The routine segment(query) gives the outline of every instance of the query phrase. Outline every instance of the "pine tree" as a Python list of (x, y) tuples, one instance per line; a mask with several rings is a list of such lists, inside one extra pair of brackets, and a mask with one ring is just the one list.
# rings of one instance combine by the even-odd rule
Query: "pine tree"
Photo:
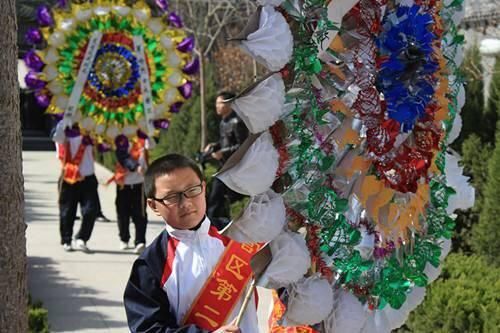
[(484, 125), (483, 136), (483, 142), (494, 143), (495, 137), (496, 124), (499, 118), (500, 106), (500, 60), (497, 59), (495, 63), (491, 84), (489, 90), (489, 96), (485, 110), (484, 115), (482, 120)]
[[(151, 153), (151, 161), (159, 157), (169, 153), (179, 153), (194, 158), (199, 150), (200, 146), (201, 125), (200, 120), (201, 114), (200, 99), (199, 95), (195, 95), (183, 106), (179, 114), (174, 116), (168, 130), (161, 133), (159, 142), (157, 146)], [(216, 87), (214, 77), (214, 72), (212, 66), (207, 66), (206, 89), (206, 98), (208, 105), (208, 138), (209, 142), (218, 140), (218, 120), (214, 110), (215, 106), (216, 93)]]
[[(462, 146), (462, 160), (465, 175), (471, 177), (471, 183), (476, 191), (476, 206), (480, 209), (480, 204), (483, 198), (484, 188), (488, 179), (488, 162), (493, 151), (492, 143), (483, 144), (480, 138), (475, 133), (465, 140)], [(478, 202), (479, 206), (477, 206)]]
[(482, 205), (484, 188), (488, 175), (488, 161), (493, 149), (490, 144), (483, 145), (480, 138), (475, 134), (471, 134), (464, 142), (462, 146), (462, 163), (464, 167), (464, 174), (471, 178), (470, 183), (475, 189), (475, 203), (473, 207), (465, 211), (457, 211), (456, 225), (453, 240), (453, 247), (454, 253), (458, 251), (468, 253), (472, 252), (470, 233), (474, 225), (478, 223)]
[(451, 254), (446, 260), (441, 277), (431, 285), (427, 291), (424, 302), (411, 314), (404, 328), (398, 330), (397, 332), (428, 333), (430, 332), (437, 333), (498, 332), (500, 325), (500, 306), (498, 300), (498, 291), (500, 287), (500, 281), (498, 277), (500, 273), (500, 268), (489, 266), (485, 259), (478, 255), (466, 256), (459, 254)]
[(473, 249), (478, 253), (484, 255), (492, 264), (500, 265), (500, 206), (498, 202), (500, 198), (500, 132), (497, 132), (496, 139), (496, 145), (488, 164), (488, 178), (484, 190), (484, 199), (478, 224), (473, 227), (472, 240)]
[(462, 65), (462, 71), (465, 77), (465, 87), (466, 95), (465, 104), (461, 112), (463, 123), (462, 131), (459, 138), (454, 142), (453, 147), (461, 152), (462, 144), (472, 133), (475, 133), (481, 137), (483, 137), (483, 114), (484, 104), (482, 75), (481, 58), (478, 47), (475, 46), (466, 51), (464, 62)]

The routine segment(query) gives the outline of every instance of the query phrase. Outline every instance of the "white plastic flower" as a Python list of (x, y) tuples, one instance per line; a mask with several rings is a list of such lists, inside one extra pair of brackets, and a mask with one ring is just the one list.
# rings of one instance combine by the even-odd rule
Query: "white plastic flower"
[(248, 35), (247, 39), (241, 42), (242, 48), (246, 51), (260, 63), (272, 71), (277, 71), (284, 67), (290, 60), (292, 56), (293, 46), (293, 37), (290, 28), (282, 14), (278, 12), (271, 6), (264, 6), (261, 11), (258, 30)]
[(113, 125), (110, 125), (106, 130), (106, 135), (111, 139), (115, 139), (116, 135), (117, 137), (119, 133), (120, 132), (117, 126)]
[(121, 16), (125, 16), (129, 14), (131, 10), (131, 8), (127, 6), (113, 6), (113, 11), (119, 15)]
[(98, 6), (94, 8), (94, 13), (99, 16), (103, 16), (109, 14), (111, 10), (111, 8), (107, 6)]
[(50, 35), (48, 39), (49, 44), (57, 48), (63, 45), (64, 44), (66, 39), (64, 34), (62, 32), (56, 31)]
[(145, 23), (150, 17), (147, 11), (142, 9), (134, 9), (133, 12), (134, 17), (140, 22)]
[(127, 125), (123, 127), (123, 134), (126, 136), (130, 136), (134, 135), (137, 131), (137, 126), (131, 125)]
[(254, 133), (258, 133), (265, 130), (274, 124), (278, 120), (285, 110), (284, 106), (285, 100), (285, 86), (280, 74), (275, 74), (262, 82), (248, 94), (235, 100), (232, 105), (234, 109), (245, 123), (250, 132)]
[(171, 49), (172, 48), (174, 44), (173, 40), (169, 37), (165, 35), (162, 35), (160, 38), (160, 42), (164, 48), (169, 49)]
[(60, 95), (56, 97), (55, 104), (59, 109), (64, 110), (65, 110), (68, 104), (68, 97), (65, 95)]
[(161, 32), (163, 28), (163, 25), (160, 18), (150, 18), (147, 23), (148, 26), (154, 34), (157, 34)]
[(66, 18), (61, 21), (61, 30), (66, 31), (64, 32), (69, 32), (73, 30), (75, 26), (75, 20), (72, 18)]
[(173, 86), (180, 86), (182, 83), (183, 78), (179, 71), (175, 70), (168, 76), (168, 82)]
[(273, 145), (272, 138), (269, 132), (265, 132), (258, 138), (248, 150), (240, 162), (232, 168), (217, 175), (218, 178), (233, 190), (239, 193), (252, 196), (263, 193), (269, 189), (274, 181), (279, 164), (279, 155)]
[(170, 104), (174, 102), (179, 95), (179, 93), (177, 89), (173, 88), (169, 88), (165, 91), (164, 95), (164, 99), (165, 103)]
[(105, 124), (98, 124), (97, 126), (96, 124), (95, 130), (96, 134), (102, 134), (104, 133), (106, 128)]
[(89, 20), (92, 15), (92, 10), (90, 9), (86, 9), (88, 10), (83, 10), (77, 11), (75, 17), (76, 15), (77, 20), (83, 22)]
[(85, 117), (81, 122), (81, 125), (85, 130), (90, 131), (94, 129), (95, 127), (95, 123), (93, 119), (89, 117)]
[(44, 59), (45, 63), (48, 64), (55, 64), (59, 59), (59, 54), (56, 48), (54, 47), (50, 47), (46, 52)]

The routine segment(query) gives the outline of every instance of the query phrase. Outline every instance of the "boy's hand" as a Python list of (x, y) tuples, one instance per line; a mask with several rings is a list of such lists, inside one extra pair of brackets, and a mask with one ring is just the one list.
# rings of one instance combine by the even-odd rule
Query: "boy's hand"
[(214, 143), (210, 143), (205, 147), (204, 152), (207, 153), (211, 148), (212, 150), (212, 147), (216, 144)]
[(230, 325), (226, 325), (228, 326), (224, 326), (213, 332), (216, 333), (230, 332), (233, 333), (241, 333), (240, 329), (236, 326)]
[(235, 325), (236, 323), (236, 317), (231, 323), (225, 326), (220, 327), (219, 329), (213, 332), (214, 333), (221, 333), (226, 332), (237, 333), (241, 333), (241, 330)]
[(211, 154), (212, 158), (214, 158), (216, 160), (221, 160), (223, 157), (223, 152), (219, 150), (220, 151), (215, 152)]

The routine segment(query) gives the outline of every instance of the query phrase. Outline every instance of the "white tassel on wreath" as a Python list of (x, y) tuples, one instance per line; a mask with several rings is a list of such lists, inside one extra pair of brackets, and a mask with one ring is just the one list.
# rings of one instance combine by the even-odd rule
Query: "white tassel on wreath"
[(263, 242), (267, 243), (277, 237), (282, 231), (286, 222), (286, 212), (283, 200), (280, 195), (271, 190), (262, 194), (252, 197), (245, 210), (239, 218), (235, 219), (225, 234), (232, 239), (244, 243)]
[(283, 325), (286, 326), (313, 325), (323, 321), (331, 312), (333, 308), (333, 291), (330, 282), (315, 275), (307, 278), (304, 278), (296, 283), (292, 284), (288, 289), (290, 295), (288, 300), (287, 309), (284, 315)]
[(311, 264), (310, 254), (303, 236), (297, 233), (285, 231), (273, 240), (270, 244), (272, 255), (272, 260), (259, 281), (260, 286), (271, 289), (278, 289), (289, 285), (300, 280), (307, 272)]
[(259, 28), (255, 31), (249, 34), (246, 39), (241, 42), (241, 47), (260, 63), (272, 71), (277, 71), (283, 68), (291, 59), (293, 50), (293, 37), (289, 26), (282, 14), (278, 12), (271, 6), (264, 6), (261, 11), (259, 22)]
[(363, 304), (353, 295), (349, 291), (339, 290), (334, 293), (335, 301), (335, 306), (332, 312), (324, 322), (325, 333), (342, 333), (346, 332), (353, 333), (359, 333), (366, 325), (368, 318), (368, 314)]
[(274, 124), (278, 120), (285, 110), (284, 106), (285, 102), (285, 86), (280, 74), (275, 74), (262, 82), (249, 93), (235, 100), (232, 105), (233, 108), (245, 123), (250, 132), (257, 133), (264, 131)]
[(269, 132), (265, 132), (256, 140), (248, 150), (239, 163), (233, 167), (216, 176), (230, 188), (235, 191), (242, 194), (253, 196), (266, 192), (273, 184), (279, 164), (279, 155), (277, 151), (274, 147), (272, 138)]

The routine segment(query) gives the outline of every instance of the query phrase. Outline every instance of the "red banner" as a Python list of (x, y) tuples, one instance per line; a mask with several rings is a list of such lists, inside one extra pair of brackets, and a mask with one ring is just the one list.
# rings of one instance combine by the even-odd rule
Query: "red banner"
[(278, 321), (282, 318), (286, 310), (286, 308), (279, 298), (277, 292), (273, 290), (272, 292), (273, 298), (274, 308), (273, 306), (273, 311), (269, 320), (270, 333), (320, 333), (315, 330), (307, 326), (287, 327), (278, 325)]
[(199, 327), (210, 331), (215, 330), (224, 325), (241, 297), (244, 293), (245, 288), (252, 277), (252, 270), (250, 265), (250, 261), (253, 255), (258, 252), (261, 246), (260, 244), (242, 244), (234, 241), (230, 241), (219, 261), (215, 268), (193, 303), (183, 322), (185, 324), (194, 324)]

